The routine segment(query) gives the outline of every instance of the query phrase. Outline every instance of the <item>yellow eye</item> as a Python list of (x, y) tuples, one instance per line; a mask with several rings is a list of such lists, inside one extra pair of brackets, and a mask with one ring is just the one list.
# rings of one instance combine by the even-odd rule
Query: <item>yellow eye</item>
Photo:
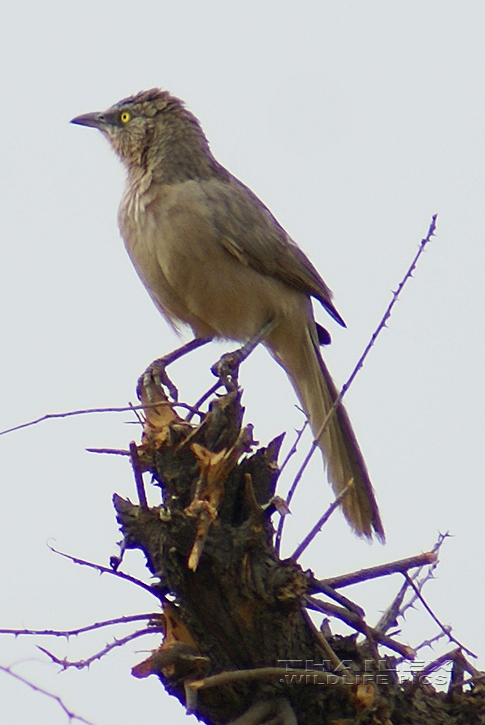
[(122, 124), (125, 124), (129, 122), (131, 118), (131, 114), (127, 111), (122, 111), (120, 114), (120, 120)]

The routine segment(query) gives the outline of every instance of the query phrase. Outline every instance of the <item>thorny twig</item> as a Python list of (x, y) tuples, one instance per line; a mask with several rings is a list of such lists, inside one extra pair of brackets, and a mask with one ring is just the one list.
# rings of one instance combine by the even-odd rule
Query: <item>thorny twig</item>
[(90, 666), (95, 661), (103, 657), (115, 648), (123, 646), (134, 639), (149, 634), (154, 634), (157, 630), (151, 627), (133, 633), (119, 640), (115, 640), (100, 651), (85, 660), (71, 661), (59, 658), (48, 650), (38, 645), (37, 648), (43, 652), (56, 664), (61, 666), (63, 670), (73, 667), (77, 669), (82, 669)]
[[(403, 618), (406, 611), (413, 606), (417, 598), (416, 596), (411, 597), (409, 601), (403, 604), (405, 596), (409, 587), (407, 580), (405, 580), (396, 596), (389, 607), (383, 613), (376, 625), (376, 629), (385, 633), (391, 626), (397, 626), (397, 621), (398, 617)], [(417, 584), (420, 591), (427, 581), (433, 577), (433, 573), (438, 564), (438, 553), (444, 541), (450, 534), (440, 534), (437, 541), (430, 553), (434, 555), (434, 560), (422, 562), (425, 565), (429, 565), (427, 573)], [(420, 577), (423, 566), (420, 566), (418, 570), (412, 575), (412, 580), (416, 582)], [(407, 571), (409, 567), (405, 569), (401, 569), (402, 572)]]
[(67, 638), (74, 636), (90, 631), (117, 624), (129, 623), (134, 621), (149, 620), (154, 622), (153, 627), (156, 632), (158, 627), (155, 623), (158, 619), (161, 623), (161, 613), (149, 613), (147, 614), (141, 614), (124, 616), (107, 620), (71, 630), (44, 630), (22, 629), (0, 629), (0, 634), (12, 634), (16, 636), (23, 635), (35, 635), (65, 637)]
[(426, 648), (432, 648), (434, 644), (444, 638), (448, 633), (441, 631), (436, 636), (422, 642), (414, 648), (417, 654), (421, 649)]
[(93, 723), (78, 715), (77, 715), (66, 706), (60, 697), (36, 685), (30, 681), (14, 672), (11, 668), (0, 665), (0, 671), (4, 672), (31, 688), (34, 691), (44, 695), (54, 700), (60, 707), (69, 719), (69, 721), (76, 720), (87, 725), (93, 725)]
[[(426, 583), (434, 577), (434, 572), (439, 563), (438, 554), (443, 543), (450, 535), (449, 533), (441, 534), (440, 532), (437, 541), (432, 550), (432, 551), (436, 556), (435, 562), (430, 562), (430, 565), (425, 575), (421, 579), (421, 569), (415, 572), (411, 578), (411, 579), (416, 585), (419, 592), (422, 590)], [(403, 616), (407, 610), (413, 607), (418, 598), (415, 594), (404, 605), (400, 611), (398, 616)], [(406, 579), (405, 584), (409, 586)]]
[(78, 558), (56, 549), (52, 545), (48, 544), (50, 550), (59, 555), (68, 559), (74, 563), (95, 569), (101, 573), (106, 573), (131, 582), (133, 583), (159, 598), (160, 594), (155, 592), (154, 591), (151, 586), (134, 577), (131, 576), (120, 571)]
[(418, 588), (406, 572), (404, 575), (409, 585), (414, 591), (417, 597), (433, 620), (448, 638), (451, 641), (458, 645), (458, 647), (466, 652), (471, 656), (477, 659), (477, 655), (460, 643), (451, 633), (450, 628), (445, 626), (434, 613), (425, 600)]
[(392, 627), (398, 627), (397, 620), (399, 616), (403, 617), (402, 609), (404, 598), (408, 590), (408, 585), (405, 580), (389, 607), (383, 612), (376, 625), (376, 629), (381, 632), (385, 633)]
[[(411, 278), (414, 271), (420, 258), (435, 232), (436, 226), (437, 214), (433, 214), (431, 221), (426, 237), (422, 239), (417, 252), (414, 257), (410, 265), (395, 291), (393, 292), (391, 300), (379, 323), (373, 333), (361, 356), (354, 367), (349, 377), (342, 387), (339, 393), (317, 433), (309, 451), (295, 477), (286, 499), (288, 505), (289, 505), (299, 482), (304, 472), (318, 445), (318, 441), (351, 385), (360, 369), (362, 368), (367, 357), (381, 332), (385, 328), (400, 294), (408, 280)], [(284, 518), (282, 525), (284, 527)]]

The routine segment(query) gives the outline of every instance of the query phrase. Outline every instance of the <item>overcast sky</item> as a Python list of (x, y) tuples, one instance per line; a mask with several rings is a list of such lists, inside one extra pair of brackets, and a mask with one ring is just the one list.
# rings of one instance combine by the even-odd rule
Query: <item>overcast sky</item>
[[(439, 213), (437, 232), (385, 330), (347, 397), (347, 405), (374, 484), (388, 538), (386, 547), (357, 540), (338, 513), (300, 561), (323, 577), (430, 550), (440, 530), (454, 534), (443, 546), (441, 566), (424, 592), (435, 612), (485, 664), (485, 633), (478, 617), (484, 593), (483, 553), (484, 187), (484, 4), (467, 0), (257, 2), (95, 2), (69, 3), (47, 0), (41, 3), (14, 2), (2, 11), (0, 52), (2, 69), (0, 321), (2, 352), (0, 429), (52, 412), (124, 404), (133, 399), (137, 375), (154, 359), (179, 344), (137, 280), (120, 239), (115, 218), (125, 173), (104, 139), (94, 130), (68, 125), (74, 115), (104, 108), (139, 90), (160, 85), (182, 98), (201, 121), (216, 157), (260, 196), (320, 270), (349, 329), (340, 329), (319, 309), (316, 316), (332, 332), (333, 344), (324, 354), (337, 383), (345, 382), (428, 228), (433, 213)], [(139, 433), (127, 413), (51, 421), (0, 438), (2, 494), (0, 627), (69, 629), (116, 616), (156, 611), (156, 599), (128, 584), (77, 566), (49, 552), (46, 541), (74, 555), (106, 564), (119, 538), (111, 503), (112, 492), (135, 498), (132, 475), (126, 459), (86, 454), (85, 447), (123, 447)], [(85, 670), (60, 673), (34, 646), (39, 643), (70, 659), (83, 659), (129, 630), (118, 629), (69, 642), (2, 638), (0, 663), (59, 696), (77, 714), (99, 725), (130, 725), (142, 717), (177, 723), (188, 722), (179, 703), (165, 694), (156, 677), (135, 681), (129, 670), (160, 642), (158, 637), (139, 639)], [(264, 350), (257, 351), (241, 373), (247, 421), (255, 424), (255, 437), (264, 444), (287, 428), (287, 447), (302, 421), (288, 379)], [(0, 717), (5, 723), (67, 723), (59, 705), (0, 672)], [(289, 555), (332, 498), (316, 458), (292, 507), (283, 553)], [(193, 354), (173, 371), (183, 399), (193, 403), (212, 382), (209, 368), (224, 349), (216, 345)], [(372, 625), (402, 583), (398, 577), (345, 592), (365, 607)], [(401, 639), (414, 646), (438, 633), (430, 618), (413, 612), (406, 621)], [(143, 577), (142, 555), (130, 552), (124, 567)], [(421, 656), (429, 660), (452, 647), (444, 642)], [(284, 495), (292, 477), (289, 469), (279, 492)]]

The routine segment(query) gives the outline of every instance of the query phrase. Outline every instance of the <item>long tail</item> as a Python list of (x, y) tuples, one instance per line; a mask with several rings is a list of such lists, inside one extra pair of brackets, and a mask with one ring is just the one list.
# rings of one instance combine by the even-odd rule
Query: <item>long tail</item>
[(322, 425), (337, 396), (337, 390), (321, 356), (315, 334), (313, 340), (311, 329), (300, 330), (299, 341), (295, 340), (294, 334), (284, 334), (280, 327), (277, 335), (268, 336), (267, 344), (275, 358), (285, 369), (304, 409), (308, 416), (311, 428), (315, 437), (320, 434), (318, 444), (322, 451), (327, 465), (328, 478), (336, 495), (340, 493), (352, 479), (353, 487), (343, 499), (342, 506), (345, 517), (356, 534), (370, 538), (375, 534), (379, 540), (384, 541), (385, 536), (372, 486), (365, 463), (345, 408), (340, 404), (331, 418), (323, 433), (320, 433)]

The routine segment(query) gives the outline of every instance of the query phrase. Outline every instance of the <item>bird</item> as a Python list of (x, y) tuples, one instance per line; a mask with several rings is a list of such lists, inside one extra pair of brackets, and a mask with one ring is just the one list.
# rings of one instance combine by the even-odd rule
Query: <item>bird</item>
[(126, 184), (118, 215), (119, 226), (129, 257), (156, 307), (173, 327), (189, 326), (199, 342), (218, 338), (246, 343), (259, 339), (285, 371), (307, 416), (314, 437), (323, 454), (328, 479), (336, 496), (348, 489), (340, 502), (346, 519), (357, 536), (385, 541), (384, 531), (370, 478), (347, 412), (340, 403), (322, 431), (323, 424), (337, 397), (337, 390), (320, 352), (320, 344), (330, 341), (328, 334), (314, 319), (312, 298), (316, 299), (337, 323), (346, 326), (332, 301), (332, 293), (308, 258), (258, 197), (214, 158), (199, 121), (181, 100), (166, 90), (155, 88), (121, 100), (103, 112), (88, 113), (72, 118), (72, 123), (98, 129), (106, 137), (126, 168)]

